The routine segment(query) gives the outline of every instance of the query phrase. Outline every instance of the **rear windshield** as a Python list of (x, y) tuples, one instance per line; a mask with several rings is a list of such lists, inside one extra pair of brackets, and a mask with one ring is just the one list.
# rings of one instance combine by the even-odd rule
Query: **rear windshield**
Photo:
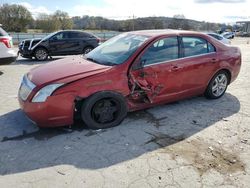
[(5, 31), (0, 27), (0, 36), (8, 36), (8, 33)]

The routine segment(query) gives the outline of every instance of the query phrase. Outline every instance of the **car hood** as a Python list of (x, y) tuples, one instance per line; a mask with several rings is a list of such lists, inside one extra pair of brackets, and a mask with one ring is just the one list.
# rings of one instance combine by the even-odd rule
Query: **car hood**
[(35, 38), (31, 39), (26, 39), (22, 41), (33, 41), (31, 40), (36, 41), (41, 41), (43, 39), (41, 38)]
[(29, 47), (31, 42), (32, 42), (32, 46), (33, 46), (41, 41), (43, 39), (37, 38), (33, 38), (35, 39), (26, 39), (20, 42), (19, 44), (19, 48), (22, 48), (25, 43), (26, 43), (27, 46), (27, 42)]
[(109, 66), (102, 65), (89, 61), (78, 55), (79, 56), (75, 56), (58, 60), (55, 61), (41, 66), (39, 66), (31, 70), (28, 74), (28, 78), (36, 85), (42, 85), (50, 83), (67, 83), (103, 72), (112, 68), (113, 67)]

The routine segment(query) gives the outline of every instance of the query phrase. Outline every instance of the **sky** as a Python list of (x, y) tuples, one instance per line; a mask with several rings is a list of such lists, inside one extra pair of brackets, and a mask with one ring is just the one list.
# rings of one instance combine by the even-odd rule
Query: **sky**
[(101, 16), (106, 18), (119, 20), (123, 19), (153, 16), (160, 16), (173, 17), (174, 15), (183, 14), (188, 19), (192, 19), (200, 21), (223, 23), (232, 23), (238, 21), (250, 21), (250, 0), (65, 0), (20, 0), (0, 0), (0, 4), (8, 3), (9, 4), (20, 4), (29, 9), (32, 13), (33, 17), (35, 17), (40, 13), (44, 13), (51, 14), (57, 10), (67, 11), (70, 16), (81, 16), (85, 15), (94, 16)]

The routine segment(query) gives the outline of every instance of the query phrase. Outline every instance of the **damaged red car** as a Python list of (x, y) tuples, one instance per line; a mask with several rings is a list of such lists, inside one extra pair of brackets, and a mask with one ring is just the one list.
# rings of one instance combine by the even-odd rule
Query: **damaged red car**
[(112, 127), (120, 124), (128, 112), (148, 108), (153, 106), (178, 100), (193, 96), (204, 94), (207, 98), (214, 99), (220, 98), (225, 92), (228, 85), (234, 81), (239, 73), (241, 65), (241, 53), (239, 48), (225, 45), (208, 35), (196, 32), (186, 31), (162, 30), (149, 30), (145, 31), (136, 31), (121, 34), (107, 41), (84, 56), (75, 56), (59, 60), (34, 68), (24, 76), (19, 91), (18, 97), (20, 105), (23, 110), (31, 120), (41, 127), (55, 127), (59, 126), (72, 125), (76, 116), (79, 115), (83, 121), (89, 128), (96, 129)]

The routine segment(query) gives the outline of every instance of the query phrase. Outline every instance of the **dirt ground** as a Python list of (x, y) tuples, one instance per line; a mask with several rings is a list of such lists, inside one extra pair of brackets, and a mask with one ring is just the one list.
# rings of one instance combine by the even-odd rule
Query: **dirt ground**
[(19, 59), (11, 65), (0, 66), (0, 188), (17, 187), (33, 187), (37, 188), (56, 187), (103, 187), (107, 188), (128, 187), (193, 187), (250, 187), (250, 39), (242, 38), (232, 39), (232, 44), (241, 47), (243, 61), (241, 71), (237, 80), (229, 86), (227, 92), (220, 100), (208, 100), (202, 97), (198, 97), (152, 108), (144, 111), (130, 113), (120, 126), (105, 130), (91, 131), (77, 124), (71, 128), (49, 129), (40, 130), (27, 119), (19, 108), (17, 100), (17, 92), (23, 74), (39, 64), (33, 60)]

